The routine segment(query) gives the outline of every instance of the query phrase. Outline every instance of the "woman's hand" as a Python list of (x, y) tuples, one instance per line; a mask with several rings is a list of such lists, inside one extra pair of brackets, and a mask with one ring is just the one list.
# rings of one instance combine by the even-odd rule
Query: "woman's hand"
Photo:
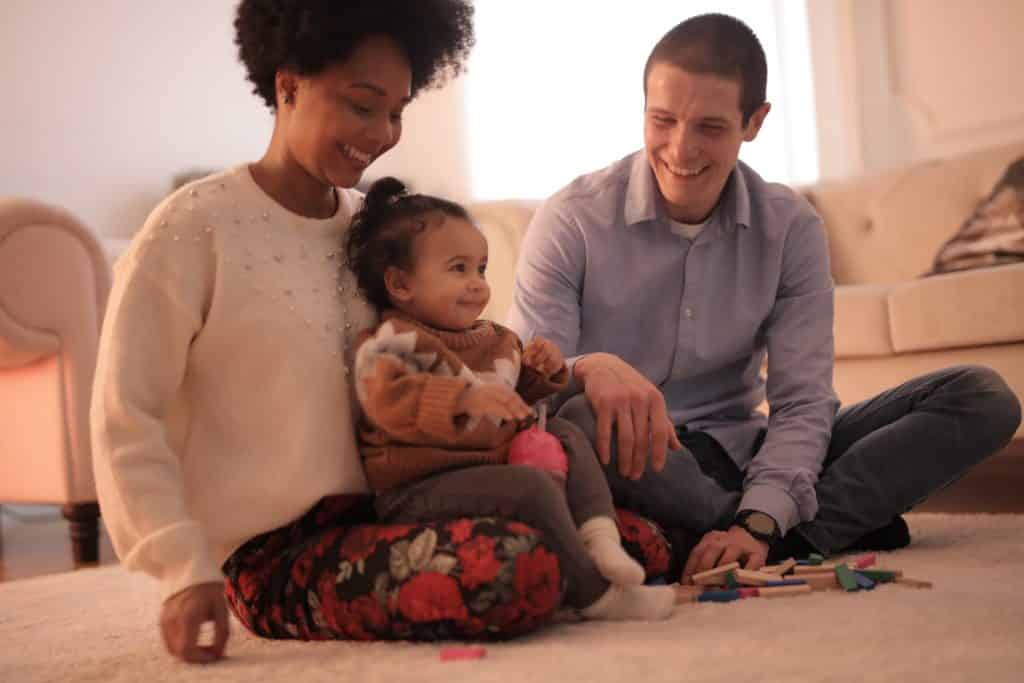
[(556, 345), (548, 339), (541, 337), (535, 337), (525, 346), (522, 359), (523, 364), (531, 368), (545, 378), (549, 378), (556, 374), (564, 365), (564, 358)]
[(467, 415), (471, 417), (490, 416), (503, 420), (516, 421), (523, 421), (532, 415), (530, 409), (518, 394), (501, 384), (473, 385), (464, 391), (456, 403), (455, 410), (455, 415)]
[[(223, 658), (229, 634), (227, 607), (224, 596), (224, 586), (222, 582), (196, 584), (175, 594), (164, 602), (160, 619), (160, 627), (165, 646), (169, 653), (187, 662), (196, 663), (209, 663)], [(201, 625), (211, 620), (214, 625), (214, 642), (210, 645), (199, 645), (199, 633)]]

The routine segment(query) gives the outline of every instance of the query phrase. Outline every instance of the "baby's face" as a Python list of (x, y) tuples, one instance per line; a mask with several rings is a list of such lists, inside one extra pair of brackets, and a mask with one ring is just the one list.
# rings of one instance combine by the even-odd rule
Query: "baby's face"
[(414, 269), (406, 275), (407, 299), (400, 308), (419, 321), (436, 328), (455, 331), (467, 330), (478, 320), (490, 297), (490, 290), (485, 277), (488, 255), (488, 246), (483, 234), (469, 221), (437, 213), (428, 218), (426, 230), (416, 236), (413, 248)]

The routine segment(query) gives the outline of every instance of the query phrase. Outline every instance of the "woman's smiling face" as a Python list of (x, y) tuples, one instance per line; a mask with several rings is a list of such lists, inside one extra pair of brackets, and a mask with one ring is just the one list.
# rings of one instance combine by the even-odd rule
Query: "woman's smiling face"
[(313, 76), (293, 75), (284, 68), (279, 76), (280, 89), (289, 100), (279, 99), (279, 111), (285, 108), (288, 121), (286, 139), (290, 155), (310, 175), (327, 186), (354, 187), (372, 162), (396, 145), (401, 136), (403, 110), (410, 100), (412, 75), (408, 59), (397, 43), (385, 36), (372, 36), (362, 41), (346, 61), (333, 65)]

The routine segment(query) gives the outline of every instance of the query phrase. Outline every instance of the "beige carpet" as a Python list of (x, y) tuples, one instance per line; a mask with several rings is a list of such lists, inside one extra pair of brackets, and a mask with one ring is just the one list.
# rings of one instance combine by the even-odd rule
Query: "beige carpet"
[(667, 681), (718, 681), (731, 683), (827, 681), (978, 681), (988, 683), (1024, 681), (1024, 515), (955, 515), (920, 514), (909, 517), (915, 540), (912, 548), (881, 557), (881, 563), (936, 583), (931, 591), (884, 585), (870, 593), (828, 592), (777, 600), (753, 599), (736, 603), (685, 605), (667, 623), (561, 623), (523, 640), (487, 645), (487, 657), (481, 661), (441, 663), (438, 644), (376, 643), (303, 643), (258, 640), (234, 625), (228, 660), (203, 669), (172, 662), (162, 651), (156, 628), (157, 609), (155, 585), (147, 578), (110, 567), (0, 584), (0, 681), (14, 683), (26, 681), (324, 681), (362, 683), (409, 680), (419, 683), (466, 681), (640, 682)]

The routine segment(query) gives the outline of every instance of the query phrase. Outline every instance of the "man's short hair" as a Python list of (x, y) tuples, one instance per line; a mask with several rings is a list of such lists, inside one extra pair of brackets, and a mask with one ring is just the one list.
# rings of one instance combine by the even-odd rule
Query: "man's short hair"
[(687, 19), (673, 28), (660, 39), (649, 56), (644, 69), (644, 92), (646, 96), (648, 74), (654, 65), (660, 63), (669, 63), (691, 73), (715, 75), (736, 80), (740, 83), (740, 106), (744, 126), (756, 110), (765, 102), (767, 71), (765, 54), (757, 37), (747, 25), (732, 16), (716, 13), (709, 13)]

